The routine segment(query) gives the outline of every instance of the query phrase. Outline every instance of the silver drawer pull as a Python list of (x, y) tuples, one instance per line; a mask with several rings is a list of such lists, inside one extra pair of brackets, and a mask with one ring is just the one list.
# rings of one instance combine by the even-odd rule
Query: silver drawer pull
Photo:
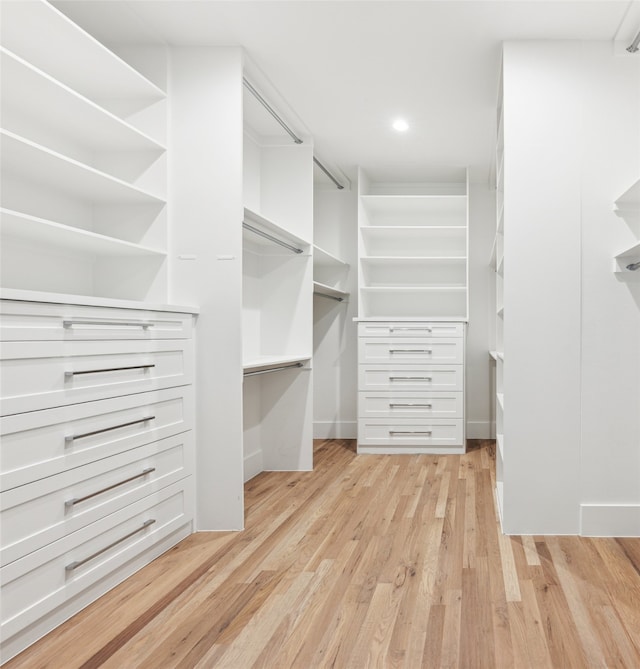
[(389, 349), (389, 353), (432, 353), (432, 349), (409, 349), (404, 348), (400, 349)]
[(130, 482), (143, 477), (155, 471), (155, 467), (150, 467), (145, 469), (140, 473), (124, 480), (87, 495), (79, 498), (75, 498), (65, 501), (65, 507), (70, 508), (77, 504), (109, 491)]
[(92, 560), (114, 547), (142, 531), (157, 521), (155, 519), (151, 519), (144, 522), (142, 526), (124, 536), (105, 547), (99, 550), (87, 557), (81, 560), (73, 562), (65, 566), (65, 571), (72, 571)]
[(390, 376), (389, 379), (390, 381), (399, 380), (413, 380), (432, 381), (432, 377), (419, 377), (399, 376)]
[(154, 326), (154, 323), (149, 321), (144, 321), (108, 320), (110, 321), (103, 320), (79, 319), (63, 319), (63, 328), (70, 328), (76, 325), (99, 325), (109, 327), (139, 327), (146, 329)]
[(74, 371), (65, 371), (64, 374), (66, 378), (67, 378), (79, 375), (111, 372), (120, 371), (125, 371), (141, 369), (147, 369), (154, 368), (156, 364), (143, 364), (145, 365), (126, 366), (122, 367), (110, 368), (97, 369)]
[(432, 408), (432, 404), (409, 403), (389, 403), (389, 407), (391, 408), (402, 407), (409, 407), (428, 408)]
[(389, 430), (389, 434), (400, 434), (423, 435), (432, 435), (432, 430), (420, 431), (397, 430), (396, 430)]
[(65, 436), (65, 442), (69, 443), (73, 441), (118, 429), (142, 423), (155, 419), (154, 414), (140, 419), (97, 430), (76, 435), (71, 435)]
[(423, 326), (417, 327), (404, 326), (402, 327), (389, 327), (390, 332), (391, 331), (397, 331), (395, 330), (402, 331), (423, 331), (432, 332), (432, 328), (427, 327)]

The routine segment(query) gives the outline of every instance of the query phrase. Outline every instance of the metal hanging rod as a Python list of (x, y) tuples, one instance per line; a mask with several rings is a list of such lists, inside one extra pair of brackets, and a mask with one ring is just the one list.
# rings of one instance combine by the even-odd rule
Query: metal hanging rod
[(314, 294), (317, 295), (331, 299), (336, 301), (341, 302), (345, 299), (344, 298), (327, 294), (322, 292), (316, 291), (314, 291)]
[(314, 162), (327, 176), (336, 186), (339, 190), (344, 189), (344, 187), (329, 171), (314, 155), (313, 160)]
[(626, 49), (629, 53), (635, 53), (639, 51), (640, 49), (640, 32), (638, 32), (638, 33), (631, 43)]
[(639, 269), (640, 269), (640, 261), (638, 262), (637, 262), (626, 265), (626, 269), (630, 271), (635, 271)]
[(269, 368), (270, 369), (252, 371), (244, 372), (244, 377), (265, 374), (278, 371), (294, 368), (300, 368), (304, 366), (302, 362), (298, 362), (292, 364)]
[(268, 112), (281, 126), (290, 136), (296, 144), (302, 144), (303, 140), (297, 136), (278, 114), (260, 94), (247, 79), (247, 78), (243, 76), (243, 84), (263, 106)]
[(244, 221), (243, 222), (243, 227), (251, 232), (269, 240), (273, 242), (298, 254), (303, 253), (303, 250), (284, 241), (274, 236), (255, 227)]

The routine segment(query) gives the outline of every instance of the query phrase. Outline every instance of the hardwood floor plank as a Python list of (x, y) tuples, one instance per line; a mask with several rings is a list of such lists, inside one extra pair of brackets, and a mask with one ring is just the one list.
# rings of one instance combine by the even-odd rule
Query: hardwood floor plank
[(7, 664), (2, 669), (218, 669), (334, 669), (376, 667), (387, 669), (525, 669), (640, 668), (640, 539), (588, 539), (577, 537), (505, 537), (500, 530), (494, 500), (494, 442), (473, 442), (464, 456), (357, 456), (351, 440), (316, 440), (314, 472), (267, 472), (260, 474), (245, 485), (246, 530), (239, 532), (193, 534)]

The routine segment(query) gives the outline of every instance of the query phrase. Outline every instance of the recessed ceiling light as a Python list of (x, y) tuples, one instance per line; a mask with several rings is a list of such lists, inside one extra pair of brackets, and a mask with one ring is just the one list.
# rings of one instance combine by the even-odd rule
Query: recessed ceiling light
[(409, 126), (407, 122), (403, 119), (399, 118), (394, 121), (392, 125), (393, 129), (399, 132), (404, 132), (408, 130)]

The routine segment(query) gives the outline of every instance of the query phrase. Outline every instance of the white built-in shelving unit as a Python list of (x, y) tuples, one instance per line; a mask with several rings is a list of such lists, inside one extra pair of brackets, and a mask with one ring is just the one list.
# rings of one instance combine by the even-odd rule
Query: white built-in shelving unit
[(455, 319), (466, 320), (468, 313), (468, 243), (466, 170), (461, 170), (458, 183), (390, 183), (371, 181), (361, 169), (359, 179), (359, 318), (408, 318)]
[(391, 180), (359, 170), (358, 237), (359, 250), (358, 275), (358, 380), (358, 453), (462, 453), (465, 449), (464, 371), (465, 367), (465, 325), (468, 318), (468, 178), (466, 168), (445, 170), (424, 170), (418, 178), (402, 179), (397, 173)]
[(349, 294), (344, 288), (349, 266), (350, 265), (335, 255), (314, 244), (313, 249), (313, 278), (314, 294), (330, 298), (332, 298), (337, 301), (342, 301), (348, 298)]
[(313, 246), (313, 147), (308, 138), (298, 144), (278, 128), (250, 91), (244, 88), (244, 128), (243, 195), (245, 208), (243, 222), (243, 353), (244, 479), (248, 480), (263, 470), (307, 470), (312, 468), (312, 390), (311, 365), (312, 351)]
[[(614, 212), (631, 225), (637, 226), (640, 235), (640, 178), (615, 201)], [(638, 242), (624, 249), (614, 257), (614, 272), (622, 277), (630, 277), (632, 276), (640, 278), (640, 240)]]
[(2, 288), (113, 298), (165, 302), (167, 294), (166, 165), (166, 131), (160, 117), (166, 117), (166, 92), (46, 2), (12, 2), (3, 4), (3, 22), (22, 26), (22, 30), (4, 30), (0, 57), (2, 96), (0, 146), (2, 158)]

